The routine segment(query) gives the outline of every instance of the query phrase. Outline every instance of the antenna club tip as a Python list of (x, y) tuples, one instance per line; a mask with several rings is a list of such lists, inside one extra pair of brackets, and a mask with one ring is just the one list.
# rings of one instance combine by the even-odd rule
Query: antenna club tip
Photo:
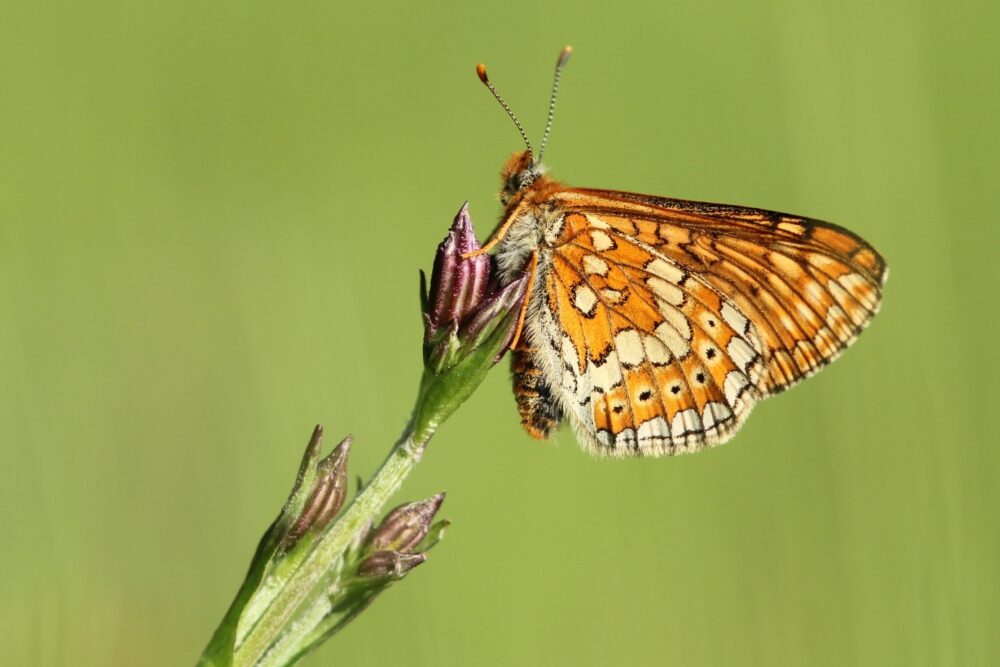
[(572, 46), (568, 45), (563, 48), (560, 54), (559, 58), (557, 62), (557, 67), (561, 67), (565, 65), (573, 51)]
[(481, 63), (476, 66), (476, 72), (478, 76), (482, 83), (486, 84), (490, 83), (487, 75), (486, 68), (484, 64)]

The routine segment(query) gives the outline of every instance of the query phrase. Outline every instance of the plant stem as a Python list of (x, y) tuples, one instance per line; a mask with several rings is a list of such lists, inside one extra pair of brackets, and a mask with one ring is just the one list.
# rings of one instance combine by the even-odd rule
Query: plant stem
[[(283, 575), (283, 586), (270, 597), (270, 604), (253, 617), (243, 619), (240, 624), (249, 623), (249, 628), (242, 640), (237, 636), (234, 665), (274, 665), (287, 664), (277, 655), (278, 662), (272, 662), (266, 654), (280, 636), (283, 644), (295, 645), (296, 641), (290, 637), (288, 642), (280, 635), (295, 632), (295, 627), (286, 628), (290, 618), (315, 590), (318, 583), (329, 571), (332, 563), (337, 563), (356, 535), (399, 488), (420, 457), (432, 433), (424, 433), (421, 442), (414, 441), (412, 423), (407, 428), (386, 459), (361, 492), (331, 527), (331, 533), (318, 541), (315, 547), (292, 569)], [(312, 629), (303, 627), (305, 637)]]
[[(418, 461), (437, 428), (472, 394), (512, 342), (527, 290), (527, 274), (487, 293), (492, 264), (481, 252), (464, 205), (436, 255), (429, 293), (422, 276), (421, 301), (424, 324), (424, 367), (415, 408), (407, 428), (368, 483), (336, 518), (345, 494), (346, 456), (349, 441), (345, 439), (337, 459), (320, 458), (322, 427), (315, 428), (289, 499), (260, 542), (244, 582), (201, 657), (199, 667), (287, 667), (355, 618), (388, 585), (422, 562), (425, 556), (402, 547), (371, 553), (368, 537), (375, 518)], [(433, 510), (421, 520), (418, 543), (431, 530), (437, 530), (427, 549), (439, 540), (447, 523), (430, 524), (444, 494), (433, 497)], [(392, 512), (376, 530), (374, 540), (394, 520)], [(397, 510), (422, 505), (414, 502)]]
[[(446, 380), (426, 371), (422, 378), (415, 409), (408, 425), (382, 464), (365, 486), (326, 531), (292, 549), (276, 560), (272, 559), (280, 531), (276, 531), (277, 523), (265, 534), (242, 587), (201, 658), (198, 667), (281, 667), (292, 664), (315, 644), (316, 623), (330, 611), (330, 597), (339, 582), (344, 555), (389, 499), (394, 495), (420, 458), (427, 444), (441, 423), (451, 415), (483, 378), (495, 351), (489, 349), (469, 355), (455, 366)], [(484, 369), (476, 368), (475, 361), (486, 362)]]

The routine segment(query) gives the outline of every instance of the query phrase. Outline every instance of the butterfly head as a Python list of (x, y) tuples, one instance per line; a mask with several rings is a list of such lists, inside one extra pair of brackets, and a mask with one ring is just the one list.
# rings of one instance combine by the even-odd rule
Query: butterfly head
[(501, 202), (505, 205), (520, 192), (534, 184), (544, 173), (544, 169), (542, 165), (534, 160), (532, 153), (530, 149), (514, 153), (505, 163), (501, 173), (502, 186), (500, 196)]

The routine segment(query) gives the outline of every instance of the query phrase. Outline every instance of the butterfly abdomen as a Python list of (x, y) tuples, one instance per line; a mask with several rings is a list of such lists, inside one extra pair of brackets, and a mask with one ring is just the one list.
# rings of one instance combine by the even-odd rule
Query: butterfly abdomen
[(543, 376), (541, 369), (535, 364), (531, 348), (520, 346), (512, 351), (512, 375), (515, 398), (524, 428), (535, 439), (547, 439), (563, 420), (563, 414)]

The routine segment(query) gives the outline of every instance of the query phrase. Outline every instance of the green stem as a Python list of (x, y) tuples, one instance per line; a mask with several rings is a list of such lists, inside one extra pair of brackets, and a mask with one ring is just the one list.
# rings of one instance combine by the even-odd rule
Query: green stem
[[(256, 619), (244, 618), (253, 625), (242, 639), (237, 638), (234, 664), (238, 666), (249, 665), (261, 666), (286, 663), (272, 662), (266, 654), (271, 646), (285, 631), (290, 618), (314, 592), (323, 593), (315, 587), (329, 571), (332, 563), (336, 563), (348, 547), (355, 536), (394, 494), (417, 462), (432, 433), (427, 433), (420, 443), (413, 439), (412, 427), (408, 427), (387, 458), (365, 487), (334, 524), (330, 533), (282, 577), (284, 586), (270, 598), (270, 603)], [(305, 637), (312, 628), (303, 627)], [(297, 642), (288, 637), (292, 646)], [(289, 643), (282, 637), (282, 644)]]
[(381, 466), (363, 489), (335, 521), (314, 539), (302, 540), (288, 552), (275, 556), (286, 527), (280, 518), (263, 537), (244, 584), (198, 663), (203, 667), (281, 667), (291, 664), (317, 643), (316, 632), (329, 613), (347, 554), (357, 539), (396, 491), (419, 460), (427, 444), (438, 428), (478, 387), (502, 350), (516, 313), (501, 313), (498, 323), (468, 350), (459, 345), (452, 350), (454, 358), (442, 368), (425, 370), (410, 423)]

